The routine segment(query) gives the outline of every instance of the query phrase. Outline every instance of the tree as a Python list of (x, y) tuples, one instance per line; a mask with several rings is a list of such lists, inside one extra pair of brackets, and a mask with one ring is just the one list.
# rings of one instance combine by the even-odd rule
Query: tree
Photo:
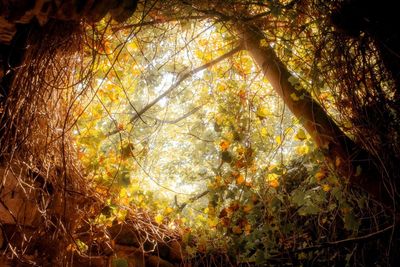
[[(46, 149), (51, 144), (59, 145), (60, 153), (55, 174), (64, 179), (51, 183), (43, 178), (38, 190), (49, 193), (55, 191), (64, 203), (71, 192), (67, 189), (75, 170), (66, 150), (77, 147), (79, 162), (84, 165), (86, 179), (94, 183), (96, 193), (106, 199), (99, 213), (93, 212), (90, 221), (103, 227), (128, 221), (133, 206), (139, 211), (148, 210), (150, 225), (181, 227), (184, 217), (195, 218), (193, 225), (214, 237), (226, 238), (230, 250), (238, 253), (237, 261), (262, 263), (281, 256), (274, 251), (290, 246), (297, 256), (288, 255), (293, 262), (305, 257), (303, 252), (370, 239), (390, 231), (393, 226), (382, 227), (376, 220), (369, 228), (382, 229), (358, 238), (335, 241), (338, 237), (330, 235), (324, 225), (339, 213), (344, 230), (340, 229), (339, 237), (347, 238), (343, 232), (365, 232), (370, 225), (355, 215), (365, 206), (365, 197), (361, 194), (354, 197), (342, 192), (348, 183), (361, 188), (395, 213), (396, 184), (386, 180), (396, 180), (398, 173), (395, 167), (398, 154), (398, 60), (389, 56), (396, 53), (397, 39), (387, 30), (380, 32), (376, 24), (381, 20), (384, 12), (370, 13), (374, 3), (369, 2), (365, 11), (371, 23), (363, 21), (364, 15), (356, 16), (358, 29), (354, 29), (343, 23), (359, 1), (349, 1), (344, 4), (331, 1), (323, 5), (318, 1), (177, 1), (147, 1), (139, 3), (137, 15), (124, 24), (116, 23), (107, 18), (94, 25), (73, 23), (71, 34), (79, 35), (76, 29), (86, 25), (84, 37), (77, 46), (81, 53), (67, 60), (58, 53), (47, 53), (49, 66), (38, 60), (42, 46), (35, 40), (36, 50), (27, 49), (29, 62), (16, 57), (5, 68), (7, 72), (2, 84), (12, 95), (5, 94), (6, 111), (2, 117), (12, 128), (2, 122), (2, 128), (23, 145), (23, 151), (34, 154), (28, 145), (39, 143), (29, 131), (21, 131), (9, 117), (41, 123), (53, 134), (41, 144)], [(30, 112), (53, 97), (65, 121), (36, 120), (35, 115), (51, 113)], [(85, 16), (93, 23), (109, 11), (102, 1), (89, 1), (84, 9), (77, 9), (77, 20)], [(111, 18), (124, 20), (136, 7), (136, 1), (118, 1), (120, 8), (111, 7)], [(207, 235), (201, 234), (193, 247), (189, 235), (184, 235), (190, 256), (207, 251)], [(33, 88), (38, 100), (30, 106), (29, 93), (20, 99), (21, 88)], [(79, 239), (70, 245), (83, 251), (89, 247), (89, 239)], [(328, 161), (324, 162), (312, 148), (301, 125)], [(37, 166), (44, 170), (50, 153), (47, 149), (45, 155), (37, 158)], [(290, 241), (293, 232), (306, 233), (299, 238), (307, 247)], [(305, 220), (310, 218), (313, 223), (323, 225), (314, 232), (306, 228)], [(68, 88), (76, 86), (74, 90), (52, 95), (54, 88)], [(68, 144), (68, 133), (73, 129), (76, 140), (75, 144)], [(67, 224), (65, 204), (59, 222)], [(62, 35), (57, 35), (53, 33), (66, 48), (70, 47)], [(332, 25), (345, 33), (337, 37)], [(24, 49), (26, 40), (19, 41), (16, 47)], [(70, 69), (64, 65), (76, 62), (76, 68)], [(307, 234), (319, 233), (311, 242)], [(37, 182), (44, 172), (40, 172), (32, 179)], [(35, 70), (32, 76), (23, 71), (31, 68)], [(67, 71), (68, 75), (54, 75), (60, 70)], [(23, 114), (17, 117), (18, 107), (23, 107)], [(295, 151), (297, 158), (289, 160), (289, 155)], [(2, 133), (1, 142), (6, 144), (8, 140)], [(23, 35), (30, 43), (36, 39)], [(285, 107), (298, 119), (293, 120)], [(287, 223), (288, 217), (296, 221), (292, 224)], [(387, 19), (382, 25), (390, 24), (393, 20)], [(269, 240), (260, 242), (260, 235)], [(16, 148), (11, 144), (7, 152)]]
[[(375, 164), (377, 160), (363, 148), (357, 145), (339, 128), (335, 122), (312, 96), (300, 83), (296, 74), (289, 71), (272, 47), (259, 22), (254, 23), (255, 18), (266, 16), (266, 14), (249, 15), (250, 9), (238, 2), (229, 5), (233, 12), (225, 12), (228, 8), (223, 4), (215, 4), (214, 9), (202, 9), (205, 4), (198, 7), (192, 2), (192, 6), (198, 11), (213, 15), (220, 19), (232, 22), (234, 31), (238, 34), (244, 43), (244, 48), (248, 50), (274, 88), (277, 93), (302, 124), (328, 159), (334, 164), (339, 174), (350, 179), (350, 183), (365, 190), (375, 198), (389, 207), (393, 205), (393, 192), (385, 188), (384, 181), (379, 178), (380, 173)], [(259, 4), (267, 6), (270, 10), (267, 14), (273, 16), (275, 11), (278, 17), (281, 13), (289, 11), (298, 4), (302, 4), (297, 1), (292, 1), (285, 4), (271, 3)], [(397, 61), (391, 57), (391, 64), (387, 59), (386, 52), (380, 52), (387, 66), (395, 80), (397, 76), (395, 66)], [(368, 25), (372, 29), (366, 31), (376, 39), (380, 36), (374, 25)], [(240, 14), (239, 19), (234, 18), (236, 12)], [(367, 5), (366, 10), (370, 13), (371, 7)], [(346, 6), (343, 10), (343, 15), (348, 14), (345, 10)], [(389, 39), (395, 43), (397, 39)]]

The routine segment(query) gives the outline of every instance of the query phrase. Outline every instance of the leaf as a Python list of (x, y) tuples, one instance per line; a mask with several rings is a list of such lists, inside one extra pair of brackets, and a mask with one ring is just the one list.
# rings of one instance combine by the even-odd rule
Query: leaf
[(289, 95), (291, 96), (290, 97), (295, 101), (299, 101), (301, 99), (294, 93), (293, 93)]
[(293, 75), (288, 78), (288, 82), (293, 86), (297, 85), (299, 83), (298, 79), (294, 76)]
[(158, 224), (162, 224), (164, 217), (163, 215), (159, 214), (154, 217), (156, 223)]
[(314, 215), (319, 214), (317, 213), (321, 212), (320, 208), (319, 208), (315, 205), (311, 203), (312, 204), (306, 205), (301, 207), (298, 212), (300, 216)]
[(243, 212), (248, 213), (254, 208), (253, 204), (249, 203), (247, 205), (246, 203), (243, 207)]
[(331, 190), (331, 186), (328, 184), (323, 184), (322, 186), (322, 190), (325, 192), (329, 192)]
[(350, 212), (348, 213), (346, 213), (343, 220), (344, 220), (344, 225), (345, 229), (353, 231), (357, 231), (359, 229), (361, 222), (360, 224), (360, 220), (355, 217), (354, 213)]
[(297, 205), (298, 206), (304, 205), (305, 201), (305, 196), (306, 196), (305, 192), (304, 192), (300, 190), (297, 190), (293, 193), (292, 198), (293, 203)]
[(261, 136), (265, 138), (266, 137), (268, 136), (268, 132), (267, 128), (263, 127), (261, 130)]
[(241, 234), (242, 232), (242, 230), (240, 226), (235, 226), (232, 228), (232, 232), (236, 234)]
[(270, 112), (267, 108), (263, 107), (259, 107), (256, 112), (256, 115), (261, 118), (265, 118), (271, 114)]
[(236, 183), (239, 185), (243, 184), (245, 180), (244, 176), (243, 175), (239, 175), (236, 179)]
[(279, 181), (276, 179), (269, 181), (269, 186), (270, 186), (276, 189), (277, 188), (279, 187)]
[(275, 140), (279, 146), (280, 144), (281, 146), (282, 140), (280, 136), (276, 136), (275, 139)]
[(263, 47), (269, 47), (268, 42), (267, 43), (266, 39), (262, 39), (261, 41), (260, 39), (260, 46)]
[(325, 178), (326, 178), (327, 174), (325, 171), (318, 171), (315, 175), (316, 180), (319, 182)]
[(301, 146), (296, 147), (296, 153), (301, 156), (304, 155), (308, 154), (309, 152), (309, 146), (305, 145)]
[(251, 224), (247, 223), (246, 223), (244, 227), (244, 232), (245, 230), (246, 235), (250, 234), (251, 230)]
[(280, 187), (279, 186), (279, 180), (278, 182), (279, 175), (275, 173), (269, 173), (266, 177), (266, 179), (268, 183), (268, 185), (274, 188)]
[(212, 218), (208, 218), (207, 221), (208, 226), (212, 227), (216, 227), (218, 224), (218, 218), (214, 218), (216, 217)]
[(299, 129), (296, 134), (295, 137), (296, 139), (302, 141), (306, 139), (307, 139), (307, 137), (305, 131), (303, 129)]
[(166, 207), (164, 211), (164, 214), (167, 215), (171, 214), (174, 210), (170, 207)]
[(221, 150), (224, 151), (225, 151), (229, 148), (230, 144), (230, 142), (226, 140), (222, 140), (219, 145)]

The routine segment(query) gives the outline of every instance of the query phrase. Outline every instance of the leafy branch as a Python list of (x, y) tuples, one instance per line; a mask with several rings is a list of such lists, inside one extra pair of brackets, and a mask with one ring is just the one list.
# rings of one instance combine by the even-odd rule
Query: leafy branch
[[(163, 93), (153, 100), (142, 109), (134, 114), (130, 120), (130, 123), (133, 123), (152, 107), (158, 103), (162, 99), (172, 93), (182, 82), (191, 77), (195, 74), (208, 68), (232, 56), (244, 48), (242, 43), (230, 51), (211, 61), (205, 64), (185, 73), (181, 75), (179, 79), (174, 83)], [(107, 134), (107, 136), (111, 136), (119, 132), (119, 129), (115, 129)]]

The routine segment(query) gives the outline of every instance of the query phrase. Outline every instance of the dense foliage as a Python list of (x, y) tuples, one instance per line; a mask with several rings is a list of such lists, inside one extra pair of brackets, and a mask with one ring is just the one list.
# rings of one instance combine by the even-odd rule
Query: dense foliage
[[(87, 54), (94, 53), (98, 59), (93, 70), (96, 78), (91, 81), (90, 90), (81, 96), (75, 111), (79, 118), (74, 131), (79, 157), (85, 167), (87, 176), (107, 199), (105, 211), (95, 219), (97, 223), (110, 224), (116, 220), (123, 221), (130, 209), (144, 209), (152, 213), (156, 222), (174, 228), (187, 228), (183, 239), (189, 256), (195, 258), (197, 254), (224, 252), (228, 261), (243, 263), (312, 263), (364, 265), (370, 260), (385, 263), (377, 254), (364, 255), (371, 249), (378, 249), (381, 244), (364, 242), (391, 230), (391, 220), (363, 192), (352, 189), (347, 179), (334, 171), (343, 164), (339, 157), (329, 162), (302, 127), (302, 118), (295, 118), (272, 88), (241, 43), (234, 24), (247, 22), (262, 31), (265, 37), (258, 45), (273, 48), (292, 74), (288, 81), (299, 91), (290, 95), (294, 102), (303, 99), (305, 89), (348, 135), (379, 159), (383, 150), (377, 149), (389, 134), (394, 141), (398, 133), (396, 98), (390, 79), (390, 73), (380, 65), (375, 44), (365, 32), (356, 39), (346, 34), (340, 35), (332, 25), (328, 14), (338, 6), (336, 2), (290, 1), (229, 1), (222, 3), (195, 3), (177, 1), (140, 5), (136, 14), (126, 25), (116, 24), (108, 19), (89, 29), (87, 34), (97, 46), (88, 48)], [(365, 129), (381, 120), (369, 109), (380, 104), (374, 111), (389, 112), (393, 118), (387, 126), (387, 134), (378, 124), (373, 132)], [(398, 142), (393, 141), (389, 147), (392, 157), (397, 157)], [(364, 170), (357, 164), (354, 176), (359, 176)], [(394, 169), (388, 167), (389, 177)], [(374, 141), (364, 142), (367, 137)]]

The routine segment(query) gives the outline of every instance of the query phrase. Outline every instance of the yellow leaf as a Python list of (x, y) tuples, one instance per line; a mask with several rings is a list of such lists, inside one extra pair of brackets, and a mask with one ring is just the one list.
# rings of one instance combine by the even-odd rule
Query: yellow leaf
[(268, 44), (266, 40), (265, 39), (261, 39), (263, 40), (260, 40), (260, 46), (263, 47), (268, 47)]
[(268, 135), (268, 131), (264, 126), (261, 130), (261, 136), (263, 137), (267, 137)]
[(269, 115), (271, 114), (268, 109), (267, 109), (264, 107), (259, 107), (256, 112), (256, 115), (261, 118), (265, 118)]
[(329, 184), (326, 184), (322, 185), (322, 187), (323, 191), (327, 192), (331, 190), (331, 186)]
[(154, 218), (157, 224), (161, 224), (163, 222), (164, 216), (160, 214), (159, 214), (154, 217)]
[(275, 139), (275, 140), (279, 146), (282, 142), (281, 137), (280, 136), (276, 136)]
[(236, 179), (236, 183), (239, 185), (243, 183), (245, 180), (244, 176), (243, 175), (239, 175)]
[(226, 132), (225, 139), (229, 140), (228, 142), (228, 144), (230, 140), (231, 142), (233, 140), (234, 136), (232, 132), (228, 132), (227, 134)]
[(243, 155), (246, 151), (246, 150), (243, 146), (239, 146), (236, 151), (239, 155)]
[(306, 139), (307, 137), (305, 131), (303, 129), (299, 129), (296, 134), (295, 137), (296, 139), (302, 141)]
[(168, 215), (172, 213), (173, 211), (174, 210), (170, 207), (166, 207), (168, 208), (165, 208), (164, 213), (166, 215)]
[(129, 42), (127, 45), (128, 49), (132, 52), (136, 50), (138, 47), (137, 43), (132, 41), (133, 42)]
[(210, 227), (214, 227), (218, 225), (218, 218), (208, 218), (207, 223)]
[(279, 176), (278, 175), (274, 173), (271, 173), (267, 175), (267, 178), (266, 176), (269, 186), (270, 186), (274, 188), (277, 188), (279, 186), (279, 182), (278, 180)]
[(299, 101), (301, 99), (294, 93), (293, 93), (289, 95), (291, 96), (290, 97), (295, 101)]
[(296, 153), (299, 155), (304, 155), (308, 153), (309, 151), (309, 147), (306, 145), (302, 145), (304, 146), (300, 146), (296, 148)]
[(266, 178), (268, 180), (266, 181), (277, 180), (279, 176), (278, 175), (274, 173), (269, 173), (271, 174), (268, 174)]
[(216, 89), (220, 92), (222, 92), (226, 90), (226, 85), (220, 83), (220, 84), (217, 85)]

